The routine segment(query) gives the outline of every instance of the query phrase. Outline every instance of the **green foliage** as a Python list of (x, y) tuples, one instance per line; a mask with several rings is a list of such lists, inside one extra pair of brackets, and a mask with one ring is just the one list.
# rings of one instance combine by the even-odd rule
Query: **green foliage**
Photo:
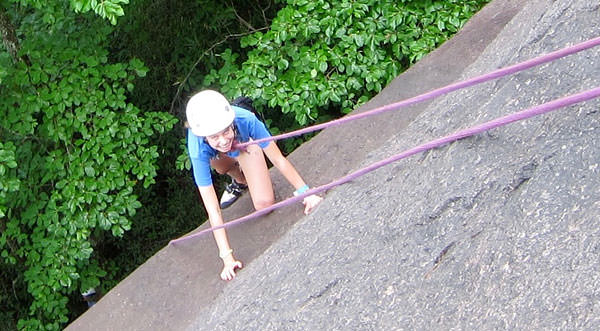
[(11, 141), (4, 144), (0, 141), (0, 219), (6, 216), (7, 207), (9, 202), (7, 199), (7, 193), (19, 191), (20, 182), (16, 175), (16, 171), (17, 163), (15, 159), (15, 153), (16, 147)]
[(487, 0), (422, 0), (408, 1), (346, 0), (335, 1), (323, 0), (289, 0), (286, 7), (279, 11), (267, 33), (257, 32), (242, 39), (241, 46), (249, 49), (246, 60), (240, 65), (237, 54), (227, 50), (220, 55), (221, 65), (220, 70), (212, 70), (203, 83), (207, 86), (218, 86), (227, 96), (246, 95), (256, 98), (256, 107), (272, 109), (270, 118), (276, 118), (278, 113), (291, 114), (297, 123), (303, 126), (311, 122), (317, 122), (325, 114), (336, 116), (349, 112), (372, 97), (401, 72), (445, 41), (463, 25)]
[(118, 61), (132, 57), (140, 58), (150, 69), (147, 78), (137, 80), (132, 97), (136, 104), (148, 109), (164, 109), (183, 120), (185, 116), (178, 110), (185, 101), (180, 92), (194, 90), (199, 86), (203, 79), (204, 73), (215, 65), (216, 55), (228, 48), (239, 51), (239, 38), (257, 30), (266, 29), (270, 23), (269, 18), (275, 15), (278, 8), (271, 0), (257, 0), (233, 3), (208, 0), (133, 0), (127, 8), (126, 16), (119, 20), (111, 42), (112, 57)]
[(69, 0), (71, 6), (75, 12), (80, 12), (84, 13), (92, 10), (98, 15), (103, 18), (108, 19), (114, 26), (117, 21), (117, 17), (125, 15), (122, 4), (128, 4), (130, 0)]
[(67, 6), (76, 13), (84, 13), (92, 11), (99, 16), (110, 21), (114, 26), (117, 22), (117, 18), (124, 15), (124, 10), (123, 5), (128, 4), (130, 0), (63, 0), (65, 1), (57, 0), (53, 1), (39, 0), (9, 0), (12, 2), (32, 7), (39, 11), (44, 13), (41, 17), (45, 23), (56, 23), (60, 21), (60, 17), (53, 16), (58, 13), (62, 16), (61, 10)]
[[(30, 297), (29, 316), (22, 316), (18, 324), (19, 329), (37, 329), (57, 330), (68, 321), (67, 296), (97, 285), (107, 273), (94, 257), (94, 239), (108, 234), (118, 237), (131, 228), (131, 218), (142, 205), (133, 190), (140, 185), (146, 188), (153, 184), (156, 171), (157, 147), (152, 145), (151, 138), (172, 128), (176, 120), (165, 113), (141, 111), (126, 99), (132, 89), (135, 77), (145, 75), (147, 69), (141, 61), (134, 59), (124, 63), (109, 62), (106, 46), (111, 29), (94, 17), (82, 18), (60, 8), (61, 1), (45, 3), (43, 9), (18, 13), (19, 33), (22, 37), (21, 54), (27, 54), (27, 61), (10, 62), (6, 56), (1, 56), (2, 66), (0, 93), (0, 169), (0, 252), (3, 264), (19, 275)], [(95, 10), (95, 0), (89, 4)]]

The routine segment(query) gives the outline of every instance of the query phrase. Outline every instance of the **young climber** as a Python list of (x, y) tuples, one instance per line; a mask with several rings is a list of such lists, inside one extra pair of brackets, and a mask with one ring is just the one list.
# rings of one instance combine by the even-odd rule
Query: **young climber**
[[(241, 151), (233, 148), (235, 142), (244, 142), (265, 138), (270, 136), (263, 122), (259, 121), (253, 113), (243, 108), (232, 106), (222, 94), (212, 90), (204, 90), (194, 95), (187, 103), (186, 114), (188, 125), (188, 150), (192, 163), (194, 178), (207, 212), (211, 226), (217, 226), (223, 224), (221, 209), (212, 181), (210, 170), (212, 166), (217, 172), (229, 174), (238, 185), (247, 186), (255, 209), (259, 210), (274, 204), (274, 195), (272, 183), (264, 156), (265, 155), (295, 189), (294, 195), (302, 194), (308, 190), (308, 186), (291, 163), (282, 154), (276, 144), (272, 141), (249, 145)], [(234, 258), (233, 251), (229, 243), (225, 229), (220, 229), (213, 232), (219, 251), (219, 256), (223, 261), (223, 268), (220, 275), (223, 280), (232, 280), (235, 276), (235, 270), (242, 267), (242, 263)], [(316, 195), (310, 195), (303, 200), (304, 212), (308, 215), (323, 199)]]
[[(238, 182), (243, 176), (239, 167), (239, 163), (229, 157), (223, 157), (212, 161), (211, 165), (218, 174), (229, 174), (231, 180), (225, 187), (220, 200), (220, 205), (221, 209), (229, 208), (247, 189), (247, 186)], [(253, 111), (253, 102), (249, 97), (240, 96), (230, 102), (231, 106), (235, 106), (249, 110), (255, 113), (259, 119), (259, 120), (264, 121), (263, 117)]]

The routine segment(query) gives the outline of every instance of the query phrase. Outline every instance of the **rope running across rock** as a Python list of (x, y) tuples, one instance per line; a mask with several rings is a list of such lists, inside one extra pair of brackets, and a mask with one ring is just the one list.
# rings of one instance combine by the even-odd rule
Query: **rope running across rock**
[[(320, 193), (353, 180), (365, 174), (396, 161), (479, 133), (545, 113), (588, 100), (600, 97), (600, 86), (592, 89), (539, 105), (462, 130), (455, 133), (426, 143), (410, 149), (378, 162), (324, 185), (309, 190), (302, 194), (287, 199), (260, 210), (221, 225), (213, 227), (170, 241), (169, 245), (197, 237), (216, 230), (233, 226), (269, 213), (274, 210), (300, 201), (307, 196)], [(374, 115), (433, 98), (453, 91), (512, 74), (595, 46), (600, 45), (600, 37), (527, 61), (458, 83), (453, 84), (403, 101), (351, 116), (288, 133), (238, 145), (241, 147), (262, 142), (282, 139), (306, 133), (341, 124), (349, 121)]]

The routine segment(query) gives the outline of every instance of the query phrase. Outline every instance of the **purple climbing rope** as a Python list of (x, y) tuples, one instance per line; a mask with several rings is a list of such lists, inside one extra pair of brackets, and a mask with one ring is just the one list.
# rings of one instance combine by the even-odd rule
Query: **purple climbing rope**
[[(367, 167), (324, 185), (311, 189), (304, 193), (274, 204), (266, 208), (218, 226), (213, 227), (170, 241), (168, 244), (172, 244), (203, 235), (203, 234), (231, 226), (259, 217), (279, 208), (301, 201), (304, 197), (322, 192), (345, 183), (388, 164), (418, 153), (441, 146), (448, 143), (517, 121), (541, 114), (580, 102), (598, 97), (600, 93), (600, 88), (595, 88), (581, 93), (563, 98), (537, 106), (469, 128), (413, 148), (384, 160), (374, 163)], [(346, 117), (283, 134), (236, 145), (235, 147), (240, 149), (252, 144), (283, 139), (339, 125), (351, 121), (375, 115), (434, 98), (456, 90), (468, 87), (518, 72), (600, 45), (600, 36), (581, 43), (523, 62), (482, 75), (471, 79), (456, 83), (407, 99), (355, 115), (351, 115)]]
[(235, 148), (241, 149), (249, 145), (288, 138), (331, 127), (343, 124), (347, 122), (379, 114), (424, 101), (443, 95), (456, 90), (468, 87), (522, 71), (590, 48), (600, 45), (600, 36), (587, 41), (568, 47), (507, 67), (470, 79), (452, 84), (402, 101), (390, 104), (354, 115), (351, 115), (325, 123), (315, 125), (287, 133), (243, 143), (237, 144)]
[(418, 153), (442, 146), (448, 143), (517, 121), (523, 120), (538, 115), (543, 114), (564, 107), (599, 97), (600, 95), (600, 86), (586, 91), (572, 95), (536, 106), (505, 116), (484, 123), (426, 143), (410, 149), (378, 162), (372, 164), (366, 167), (327, 184), (311, 189), (302, 194), (277, 203), (267, 208), (252, 213), (245, 216), (221, 225), (212, 227), (193, 234), (176, 239), (169, 242), (172, 244), (197, 237), (210, 232), (235, 225), (266, 214), (274, 210), (300, 201), (307, 196), (320, 193), (353, 180), (365, 174), (391, 163)]

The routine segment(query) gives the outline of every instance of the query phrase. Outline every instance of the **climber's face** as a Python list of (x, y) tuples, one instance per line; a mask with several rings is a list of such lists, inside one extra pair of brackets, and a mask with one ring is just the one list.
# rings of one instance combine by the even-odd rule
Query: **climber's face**
[(234, 141), (235, 135), (233, 125), (231, 125), (219, 133), (209, 136), (207, 136), (206, 139), (210, 146), (216, 150), (223, 153), (229, 152), (231, 149)]

